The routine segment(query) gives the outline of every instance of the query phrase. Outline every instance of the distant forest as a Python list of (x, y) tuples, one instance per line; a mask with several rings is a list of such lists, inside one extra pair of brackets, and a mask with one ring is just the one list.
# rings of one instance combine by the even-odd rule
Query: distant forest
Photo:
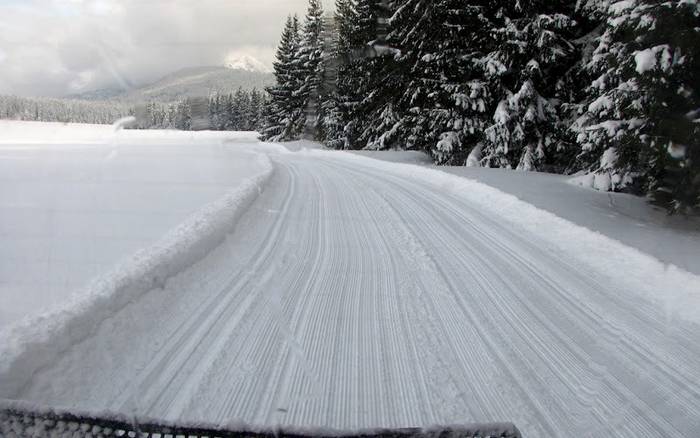
[[(241, 88), (235, 92), (215, 94), (204, 100), (204, 109), (199, 108), (195, 103), (198, 99), (186, 99), (171, 103), (152, 102), (139, 105), (127, 104), (116, 101), (92, 101), (72, 99), (30, 98), (0, 95), (0, 119), (72, 123), (110, 124), (117, 120), (126, 116), (137, 116), (137, 122), (132, 128), (141, 129), (174, 129), (185, 130), (198, 129), (221, 130), (258, 130), (262, 128), (262, 115), (266, 97), (264, 93), (255, 89), (249, 91)], [(193, 117), (199, 119), (193, 124)]]
[(122, 117), (133, 114), (133, 108), (127, 105), (115, 102), (89, 101), (73, 99), (30, 98), (0, 95), (0, 119), (71, 123), (110, 124)]

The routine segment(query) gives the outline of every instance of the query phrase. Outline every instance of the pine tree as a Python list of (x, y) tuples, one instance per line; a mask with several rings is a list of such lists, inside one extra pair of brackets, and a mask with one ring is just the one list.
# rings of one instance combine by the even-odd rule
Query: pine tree
[(407, 63), (399, 55), (402, 49), (400, 42), (395, 39), (392, 30), (402, 27), (405, 23), (399, 20), (391, 24), (391, 17), (402, 1), (372, 1), (359, 10), (365, 18), (361, 27), (366, 35), (355, 50), (366, 55), (362, 63), (368, 80), (364, 82), (364, 98), (360, 99), (355, 112), (360, 118), (361, 127), (357, 147), (372, 149), (406, 148), (402, 110), (399, 101), (408, 84)]
[(323, 106), (325, 143), (328, 147), (336, 149), (348, 149), (350, 145), (347, 128), (351, 123), (350, 113), (354, 96), (354, 90), (349, 79), (351, 68), (348, 64), (354, 47), (354, 28), (355, 16), (354, 2), (350, 0), (336, 0), (334, 16), (334, 24), (336, 31), (336, 36), (334, 44), (335, 51), (333, 55), (339, 62), (334, 92), (324, 101)]
[(227, 96), (221, 93), (217, 93), (210, 101), (210, 116), (211, 124), (214, 130), (220, 131), (225, 130), (228, 118), (227, 111)]
[(248, 125), (250, 130), (257, 131), (261, 130), (261, 120), (260, 118), (262, 101), (261, 96), (258, 90), (255, 88), (250, 91), (250, 102), (248, 116)]
[(665, 206), (672, 212), (696, 209), (700, 206), (700, 149), (698, 116), (700, 112), (700, 86), (698, 75), (700, 68), (700, 7), (695, 2), (677, 1), (632, 0), (612, 4), (608, 10), (610, 18), (588, 67), (594, 79), (589, 88), (590, 97), (586, 113), (571, 127), (578, 134), (577, 141), (580, 148), (579, 161), (581, 166), (594, 174), (593, 185), (602, 190), (621, 190), (653, 194), (655, 202)]
[(378, 16), (378, 0), (356, 0), (355, 5), (355, 12), (356, 20), (353, 29), (353, 34), (354, 38), (351, 41), (355, 47), (366, 45), (375, 40), (377, 36)]
[(173, 121), (172, 125), (175, 129), (182, 130), (186, 131), (191, 129), (191, 106), (189, 100), (184, 100), (173, 105)]
[[(383, 105), (390, 99), (381, 92), (387, 91), (386, 84), (382, 81), (384, 61), (381, 57), (362, 57), (348, 56), (347, 62), (339, 71), (338, 89), (341, 94), (343, 107), (345, 144), (347, 148), (360, 149), (372, 144), (377, 130), (372, 129), (377, 116), (382, 110)], [(369, 47), (377, 40), (379, 4), (378, 0), (356, 0), (350, 16), (346, 18), (349, 24), (350, 34), (345, 37), (354, 54)]]
[[(296, 92), (302, 115), (296, 132), (301, 133), (305, 127), (311, 131), (318, 131), (316, 119), (321, 111), (321, 102), (319, 94), (323, 69), (323, 48), (324, 42), (322, 38), (323, 28), (323, 11), (320, 0), (309, 0), (308, 10), (305, 19), (301, 43), (297, 56), (297, 60), (299, 67), (298, 73), (299, 88)], [(314, 119), (307, 121), (307, 116)]]
[[(402, 71), (407, 84), (397, 87), (405, 92), (399, 97), (400, 116), (392, 105), (387, 105), (380, 116), (379, 130), (399, 137), (408, 147), (428, 151), (439, 164), (463, 164), (472, 148), (480, 142), (486, 123), (486, 114), (490, 104), (490, 93), (482, 78), (483, 74), (480, 62), (489, 39), (490, 24), (487, 17), (487, 7), (485, 1), (435, 0), (408, 0), (392, 19), (392, 25), (397, 28), (390, 35), (390, 43), (397, 45), (401, 54), (396, 60), (401, 67), (392, 70)], [(380, 142), (385, 142), (385, 137), (380, 137)], [(398, 75), (389, 74), (395, 80)]]
[(257, 131), (262, 131), (267, 124), (266, 122), (267, 118), (268, 109), (270, 106), (270, 102), (268, 97), (266, 93), (259, 93), (260, 99), (260, 103), (257, 115), (258, 123)]
[(266, 125), (263, 130), (261, 138), (265, 140), (277, 141), (292, 140), (297, 137), (300, 129), (299, 122), (301, 118), (301, 113), (298, 96), (299, 84), (298, 74), (300, 70), (297, 57), (300, 43), (299, 26), (297, 17), (288, 16), (279, 46), (276, 55), (276, 60), (273, 65), (276, 85), (266, 88), (270, 98), (269, 111), (266, 118)]
[(335, 4), (334, 19), (337, 36), (337, 40), (335, 44), (336, 51), (336, 55), (342, 58), (347, 58), (354, 48), (353, 45), (353, 21), (355, 16), (354, 1), (352, 0), (336, 0)]
[(580, 17), (586, 17), (589, 19), (603, 23), (607, 16), (609, 5), (617, 0), (577, 0), (576, 5), (576, 10)]
[(483, 151), (482, 164), (491, 167), (517, 168), (525, 170), (561, 170), (561, 163), (570, 149), (566, 142), (566, 126), (561, 120), (559, 111), (560, 93), (563, 83), (561, 79), (574, 63), (576, 51), (571, 41), (576, 33), (576, 22), (570, 17), (574, 14), (573, 2), (566, 0), (521, 0), (504, 6), (491, 15), (496, 21), (494, 29), (494, 48), (484, 59), (485, 77), (491, 90), (499, 101), (493, 116), (493, 123), (486, 131), (486, 140)]
[(247, 117), (248, 97), (246, 92), (241, 87), (230, 97), (229, 112), (229, 130), (243, 131), (247, 129)]

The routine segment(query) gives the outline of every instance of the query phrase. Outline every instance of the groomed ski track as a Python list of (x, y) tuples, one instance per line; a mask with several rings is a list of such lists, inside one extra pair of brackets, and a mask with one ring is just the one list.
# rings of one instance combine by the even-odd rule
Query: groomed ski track
[(453, 196), (432, 185), (332, 154), (271, 153), (276, 172), (228, 240), (200, 262), (103, 322), (97, 334), (72, 347), (49, 366), (39, 370), (15, 398), (47, 405), (112, 411), (173, 420), (326, 427), (345, 429), (502, 421), (514, 422), (526, 437), (700, 437), (700, 345), (696, 324), (668, 320), (662, 309), (632, 291), (609, 285), (604, 276), (517, 226), (486, 215), (469, 203), (469, 196)]

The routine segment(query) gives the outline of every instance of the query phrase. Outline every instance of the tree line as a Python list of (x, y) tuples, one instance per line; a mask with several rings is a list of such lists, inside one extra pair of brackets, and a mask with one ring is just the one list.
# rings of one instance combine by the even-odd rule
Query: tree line
[(68, 99), (38, 98), (30, 98), (0, 95), (0, 119), (71, 123), (110, 124), (116, 120), (132, 114), (134, 110), (129, 106), (121, 103), (87, 101)]
[(257, 131), (262, 129), (266, 95), (257, 89), (247, 90), (240, 88), (235, 93), (218, 93), (203, 99), (185, 99), (171, 103), (151, 102), (143, 104), (128, 104), (115, 101), (89, 101), (69, 99), (31, 98), (0, 95), (0, 119), (72, 123), (109, 124), (126, 116), (136, 116), (136, 123), (130, 127), (138, 129), (218, 130)]
[(223, 93), (215, 94), (205, 99), (199, 99), (191, 98), (172, 103), (165, 103), (151, 102), (137, 107), (134, 111), (137, 120), (135, 127), (141, 129), (213, 130), (224, 131), (257, 131), (262, 129), (263, 112), (266, 101), (265, 95), (256, 89), (246, 90), (240, 88), (234, 93)]
[[(292, 16), (286, 21), (273, 68), (278, 84), (268, 89), (270, 102), (261, 134), (264, 139), (281, 141), (299, 139), (311, 123), (315, 139), (337, 149), (413, 149), (428, 152), (437, 164), (493, 167), (581, 175), (592, 188), (642, 194), (675, 213), (700, 209), (700, 83), (700, 4), (691, 0), (525, 0), (511, 1), (473, 0), (337, 0), (331, 23), (325, 23), (319, 0), (310, 0), (304, 23)], [(324, 36), (324, 29), (332, 25), (332, 45)], [(329, 59), (341, 62), (329, 72)]]

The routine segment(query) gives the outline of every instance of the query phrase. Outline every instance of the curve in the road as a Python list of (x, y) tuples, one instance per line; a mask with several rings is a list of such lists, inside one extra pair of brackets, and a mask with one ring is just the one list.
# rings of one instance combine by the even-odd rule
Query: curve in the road
[(103, 323), (101, 330), (37, 375), (18, 398), (85, 409), (109, 409), (155, 417), (215, 422), (239, 420), (259, 424), (346, 428), (419, 426), (440, 423), (512, 421), (529, 437), (614, 435), (636, 437), (700, 437), (700, 345), (697, 325), (667, 320), (663, 311), (631, 290), (609, 286), (604, 275), (526, 231), (476, 210), (465, 196), (446, 195), (440, 188), (338, 155), (282, 154), (275, 156), (276, 171), (267, 189), (242, 220), (231, 237), (204, 260)]

